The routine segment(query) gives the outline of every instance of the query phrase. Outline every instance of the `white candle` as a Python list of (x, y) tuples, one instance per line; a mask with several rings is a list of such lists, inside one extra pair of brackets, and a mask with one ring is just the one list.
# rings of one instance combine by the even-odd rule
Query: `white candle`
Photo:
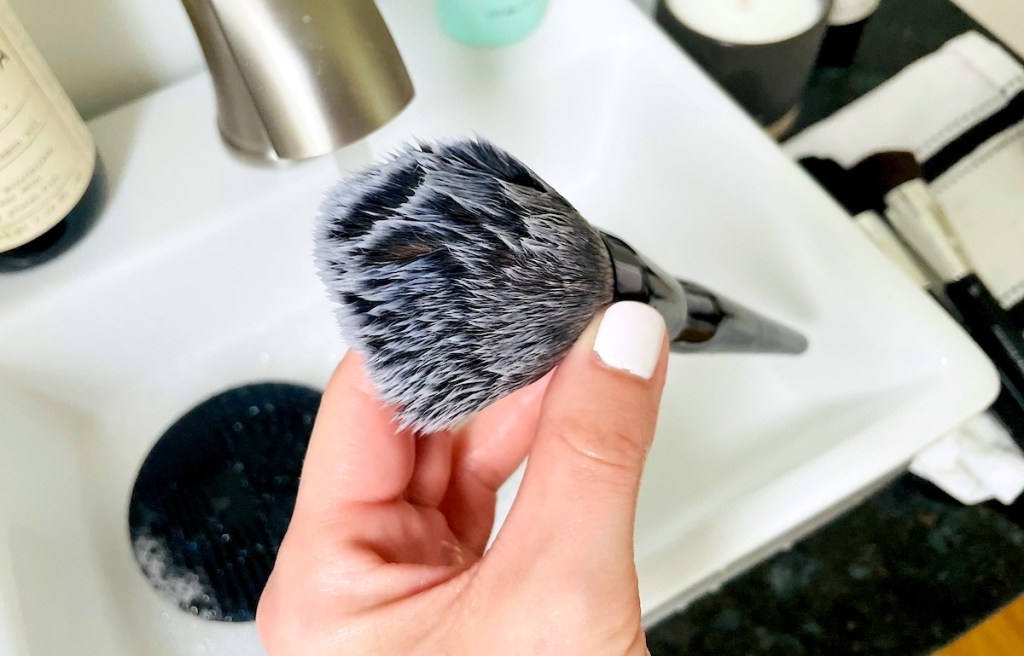
[(666, 0), (666, 4), (678, 20), (694, 31), (725, 42), (745, 44), (773, 43), (793, 37), (806, 31), (816, 24), (823, 14), (823, 0)]

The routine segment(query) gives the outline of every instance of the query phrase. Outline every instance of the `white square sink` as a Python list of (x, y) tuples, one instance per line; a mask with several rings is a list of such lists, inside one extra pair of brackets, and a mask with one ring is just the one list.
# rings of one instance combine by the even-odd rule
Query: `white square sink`
[[(812, 346), (806, 356), (673, 356), (659, 430), (641, 494), (636, 550), (645, 617), (654, 620), (803, 533), (900, 468), (922, 447), (993, 400), (998, 382), (991, 365), (952, 321), (863, 240), (845, 214), (627, 0), (557, 0), (540, 30), (518, 46), (490, 51), (460, 47), (440, 33), (426, 0), (381, 0), (419, 92), (413, 106), (369, 141), (380, 153), (407, 139), (478, 133), (518, 155), (567, 196), (595, 224), (621, 236), (666, 268), (807, 332)], [(92, 127), (112, 174), (112, 200), (93, 233), (66, 256), (30, 272), (0, 279), (0, 656), (83, 653), (116, 656), (262, 653), (252, 625), (205, 621), (181, 611), (150, 589), (133, 557), (127, 525), (127, 503), (139, 465), (162, 432), (190, 407), (220, 390), (258, 380), (288, 380), (322, 388), (344, 348), (311, 261), (310, 227), (322, 193), (337, 176), (329, 158), (278, 171), (253, 168), (229, 158), (217, 135), (209, 80), (199, 76), (94, 121)]]

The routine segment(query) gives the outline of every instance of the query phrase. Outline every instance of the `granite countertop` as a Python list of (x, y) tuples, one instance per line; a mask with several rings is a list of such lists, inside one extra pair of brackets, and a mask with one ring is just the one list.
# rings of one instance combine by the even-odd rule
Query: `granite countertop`
[[(648, 643), (652, 656), (781, 656), (865, 654), (911, 656), (931, 654), (1024, 592), (1024, 500), (1009, 508), (995, 503), (966, 508), (927, 482), (905, 474), (787, 551), (772, 557), (648, 630)], [(854, 63), (850, 68), (819, 68), (812, 77), (796, 131), (814, 123), (884, 82), (911, 62), (936, 50), (950, 38), (972, 29), (992, 36), (948, 0), (884, 0), (869, 24)], [(1023, 427), (1016, 429), (1018, 441), (1024, 445)]]
[(931, 654), (1024, 592), (1024, 503), (1008, 509), (993, 506), (963, 507), (932, 486), (907, 474), (791, 549), (763, 563), (649, 630), (648, 643), (652, 656), (797, 656), (812, 655), (845, 656), (851, 654), (908, 656)]

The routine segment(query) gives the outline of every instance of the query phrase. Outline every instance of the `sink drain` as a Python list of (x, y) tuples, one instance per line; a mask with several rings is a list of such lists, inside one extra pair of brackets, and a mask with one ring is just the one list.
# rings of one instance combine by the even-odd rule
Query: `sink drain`
[(232, 389), (206, 400), (179, 419), (157, 442), (143, 464), (134, 486), (129, 509), (130, 534), (138, 564), (155, 590), (176, 603), (183, 610), (203, 618), (224, 621), (253, 621), (258, 601), (269, 576), (293, 510), (300, 471), (321, 394), (313, 389), (282, 383), (260, 383)]

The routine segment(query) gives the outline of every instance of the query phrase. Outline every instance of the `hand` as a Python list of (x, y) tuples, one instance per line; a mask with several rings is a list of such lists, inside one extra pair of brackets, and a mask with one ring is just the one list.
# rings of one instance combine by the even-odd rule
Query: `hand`
[[(259, 607), (256, 625), (270, 656), (402, 655), (503, 656), (586, 654), (590, 656), (642, 656), (646, 654), (633, 552), (634, 516), (641, 473), (654, 430), (668, 357), (663, 321), (653, 309), (636, 303), (618, 303), (594, 322), (551, 376), (500, 401), (460, 428), (424, 437), (394, 430), (392, 410), (378, 402), (363, 372), (361, 357), (351, 352), (344, 358), (326, 389), (309, 446), (293, 518)], [(484, 551), (494, 520), (495, 492), (529, 454), (529, 462), (515, 502), (491, 549)]]

